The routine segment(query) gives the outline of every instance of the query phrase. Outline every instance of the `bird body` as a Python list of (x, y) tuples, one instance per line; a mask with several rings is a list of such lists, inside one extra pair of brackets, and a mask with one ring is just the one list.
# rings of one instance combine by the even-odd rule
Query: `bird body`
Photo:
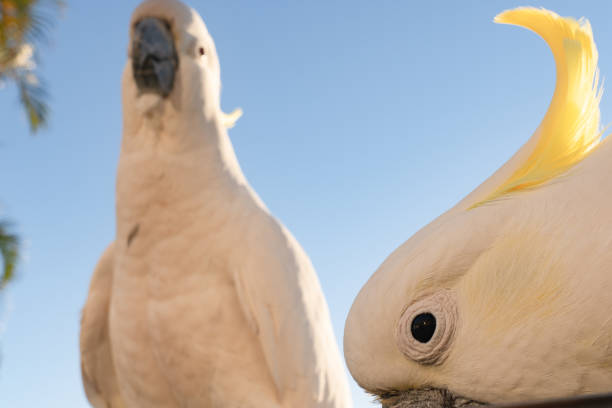
[(83, 376), (88, 398), (96, 408), (213, 407), (350, 407), (350, 397), (327, 308), (316, 274), (306, 254), (288, 231), (270, 213), (247, 182), (239, 166), (226, 130), (231, 118), (219, 109), (219, 66), (214, 45), (198, 13), (173, 0), (147, 0), (134, 13), (132, 20), (131, 62), (126, 65), (122, 81), (124, 117), (123, 139), (117, 175), (116, 240), (105, 254), (93, 276), (105, 276), (105, 290), (93, 279), (83, 314), (81, 341)]
[[(268, 296), (275, 297), (275, 290), (286, 291), (287, 287), (275, 287), (275, 277), (266, 275), (265, 266), (282, 268), (284, 259), (277, 262), (281, 265), (265, 265), (268, 260), (264, 258), (258, 266), (251, 258), (261, 251), (265, 254), (276, 246), (279, 252), (286, 249), (290, 267), (296, 265), (292, 251), (276, 222), (255, 201), (249, 188), (236, 184), (229, 188), (225, 182), (198, 190), (197, 195), (184, 190), (173, 181), (180, 180), (183, 187), (199, 185), (194, 175), (206, 175), (206, 161), (194, 159), (191, 163), (188, 157), (166, 163), (158, 157), (139, 157), (125, 164), (123, 156), (119, 174), (128, 176), (118, 183), (118, 202), (117, 237), (124, 237), (116, 254), (117, 268), (110, 317), (118, 378), (138, 402), (149, 392), (146, 406), (185, 406), (187, 401), (204, 406), (243, 406), (247, 403), (257, 406), (278, 406), (275, 384), (267, 365), (256, 331), (243, 312), (247, 299), (240, 299), (243, 273), (261, 273), (262, 286), (270, 285)], [(143, 185), (142, 180), (153, 180), (158, 177), (157, 181)], [(203, 383), (214, 392), (203, 392)], [(128, 246), (130, 233), (137, 234)], [(286, 275), (297, 272), (287, 268)], [(238, 369), (241, 375), (230, 375)]]

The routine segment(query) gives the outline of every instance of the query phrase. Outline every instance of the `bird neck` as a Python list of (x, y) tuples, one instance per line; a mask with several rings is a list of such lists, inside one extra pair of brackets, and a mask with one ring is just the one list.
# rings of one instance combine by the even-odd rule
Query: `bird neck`
[(248, 185), (240, 167), (220, 115), (212, 115), (207, 119), (203, 114), (189, 120), (167, 111), (162, 118), (151, 117), (125, 124), (117, 177), (117, 197), (119, 201), (123, 192), (127, 198), (139, 193), (151, 199), (170, 200), (180, 198), (172, 196), (179, 192), (188, 193), (178, 186), (188, 187), (193, 194), (218, 190), (215, 194), (227, 194), (234, 190)]

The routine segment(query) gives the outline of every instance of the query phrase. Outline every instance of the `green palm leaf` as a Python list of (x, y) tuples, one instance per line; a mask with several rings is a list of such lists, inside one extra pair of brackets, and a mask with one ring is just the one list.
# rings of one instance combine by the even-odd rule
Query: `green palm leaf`
[(6, 222), (0, 222), (0, 254), (2, 257), (2, 266), (0, 277), (0, 290), (11, 280), (14, 275), (19, 253), (19, 241), (18, 237), (10, 232), (10, 225)]
[[(64, 4), (62, 0), (0, 0), (0, 83), (9, 82), (16, 84), (20, 101), (24, 109), (32, 132), (34, 133), (47, 123), (49, 108), (47, 102), (48, 94), (44, 85), (35, 72), (37, 58), (36, 45), (46, 41), (48, 32), (52, 25), (53, 16), (57, 9), (62, 8)], [(0, 291), (14, 277), (19, 251), (19, 240), (16, 234), (11, 233), (9, 223), (5, 221), (0, 221)]]
[(60, 0), (0, 0), (0, 81), (14, 82), (17, 87), (21, 103), (26, 113), (31, 131), (35, 132), (47, 123), (49, 108), (47, 103), (48, 95), (44, 85), (35, 73), (35, 62), (38, 58), (34, 44), (46, 42), (48, 32), (52, 25), (52, 12), (63, 7), (64, 3)]

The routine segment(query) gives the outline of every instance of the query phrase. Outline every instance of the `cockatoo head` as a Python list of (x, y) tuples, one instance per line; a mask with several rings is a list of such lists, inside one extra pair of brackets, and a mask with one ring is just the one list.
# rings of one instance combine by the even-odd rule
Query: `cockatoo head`
[[(520, 8), (499, 14), (494, 21), (524, 26), (541, 35), (551, 47), (557, 64), (557, 86), (548, 112), (532, 138), (498, 171), (456, 206), (417, 233), (389, 256), (361, 290), (352, 307), (345, 326), (344, 351), (351, 374), (362, 387), (380, 397), (385, 407), (460, 407), (489, 403), (501, 403), (602, 391), (601, 384), (610, 384), (610, 370), (600, 369), (605, 363), (600, 358), (612, 345), (602, 334), (611, 329), (609, 311), (592, 296), (593, 286), (575, 272), (586, 269), (585, 257), (597, 252), (589, 242), (575, 239), (587, 235), (593, 227), (577, 222), (567, 189), (573, 188), (574, 194), (585, 184), (578, 181), (581, 161), (594, 150), (600, 138), (597, 80), (597, 54), (588, 22), (564, 18), (543, 9)], [(605, 270), (591, 262), (589, 270)]]
[(186, 128), (204, 128), (216, 120), (230, 128), (241, 112), (235, 113), (231, 116), (223, 114), (220, 109), (220, 67), (214, 43), (200, 15), (194, 10), (177, 0), (146, 0), (137, 7), (131, 18), (129, 35), (128, 58), (124, 71), (122, 82), (125, 134), (135, 133), (147, 122), (159, 127), (162, 122), (167, 126), (175, 122), (180, 123)]

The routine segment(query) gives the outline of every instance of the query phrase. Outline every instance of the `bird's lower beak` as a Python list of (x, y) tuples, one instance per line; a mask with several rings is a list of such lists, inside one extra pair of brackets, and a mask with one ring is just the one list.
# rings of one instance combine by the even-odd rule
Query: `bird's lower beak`
[(156, 93), (165, 98), (170, 94), (173, 88), (177, 68), (179, 62), (172, 33), (169, 24), (163, 20), (156, 18), (143, 18), (134, 25), (132, 37), (132, 67), (134, 79), (141, 93), (149, 92)]
[(388, 393), (380, 395), (380, 399), (382, 404), (382, 408), (473, 408), (486, 406), (487, 404), (461, 397), (457, 397), (447, 390), (434, 388), (426, 388), (424, 389), (416, 389), (407, 391)]

